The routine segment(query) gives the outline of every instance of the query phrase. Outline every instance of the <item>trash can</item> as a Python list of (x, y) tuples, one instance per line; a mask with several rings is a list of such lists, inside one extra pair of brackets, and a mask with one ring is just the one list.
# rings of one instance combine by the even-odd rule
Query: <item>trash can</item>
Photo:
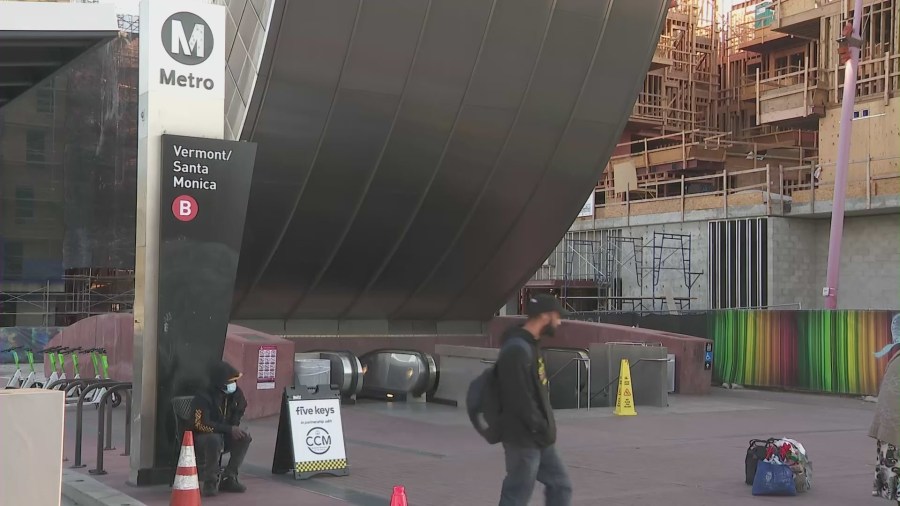
[(330, 385), (331, 367), (331, 362), (327, 359), (318, 359), (305, 358), (301, 359), (295, 359), (294, 364), (295, 382), (295, 386), (316, 387), (323, 384)]

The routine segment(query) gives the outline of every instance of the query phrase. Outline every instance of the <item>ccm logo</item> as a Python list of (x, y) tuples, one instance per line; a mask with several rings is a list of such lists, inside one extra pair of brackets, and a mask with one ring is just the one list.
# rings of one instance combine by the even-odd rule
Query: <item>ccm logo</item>
[(310, 452), (317, 455), (322, 455), (326, 453), (330, 450), (332, 442), (330, 434), (324, 429), (320, 427), (313, 428), (307, 433), (305, 442)]

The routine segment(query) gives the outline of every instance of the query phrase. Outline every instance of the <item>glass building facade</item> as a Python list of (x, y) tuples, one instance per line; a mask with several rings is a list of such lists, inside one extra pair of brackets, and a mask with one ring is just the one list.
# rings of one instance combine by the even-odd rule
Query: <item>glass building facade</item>
[(68, 325), (88, 315), (130, 309), (133, 290), (137, 141), (138, 38), (124, 31), (119, 37), (90, 51), (65, 68), (0, 109), (0, 326)]

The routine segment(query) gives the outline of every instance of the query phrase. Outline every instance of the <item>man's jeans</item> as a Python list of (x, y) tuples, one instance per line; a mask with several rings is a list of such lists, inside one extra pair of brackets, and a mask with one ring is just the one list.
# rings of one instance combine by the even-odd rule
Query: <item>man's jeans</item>
[(545, 487), (545, 506), (569, 506), (571, 502), (572, 486), (565, 467), (560, 458), (554, 446), (542, 449), (537, 448), (517, 447), (504, 444), (507, 475), (503, 482), (499, 506), (526, 506), (531, 498), (536, 481), (541, 482)]
[(230, 451), (228, 462), (223, 474), (224, 477), (233, 477), (237, 475), (252, 440), (248, 434), (245, 438), (237, 440), (228, 435), (217, 433), (195, 433), (194, 440), (198, 469), (198, 477), (200, 482), (215, 481), (219, 468), (219, 457), (223, 451)]

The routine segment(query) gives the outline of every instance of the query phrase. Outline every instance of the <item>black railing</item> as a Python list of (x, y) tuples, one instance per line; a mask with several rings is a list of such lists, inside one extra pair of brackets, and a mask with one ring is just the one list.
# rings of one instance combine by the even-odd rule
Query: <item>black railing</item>
[[(132, 386), (132, 382), (121, 382), (115, 384), (107, 389), (99, 400), (98, 426), (97, 433), (97, 453), (96, 468), (89, 470), (89, 474), (100, 475), (108, 474), (104, 469), (104, 450), (110, 450), (115, 449), (111, 444), (112, 422), (112, 406), (109, 406), (113, 395), (117, 392), (124, 391), (126, 398), (125, 429), (125, 451), (123, 455), (130, 455), (130, 438), (132, 402), (132, 397), (131, 392)], [(104, 438), (107, 444), (104, 447)], [(107, 421), (104, 425), (104, 417)]]

